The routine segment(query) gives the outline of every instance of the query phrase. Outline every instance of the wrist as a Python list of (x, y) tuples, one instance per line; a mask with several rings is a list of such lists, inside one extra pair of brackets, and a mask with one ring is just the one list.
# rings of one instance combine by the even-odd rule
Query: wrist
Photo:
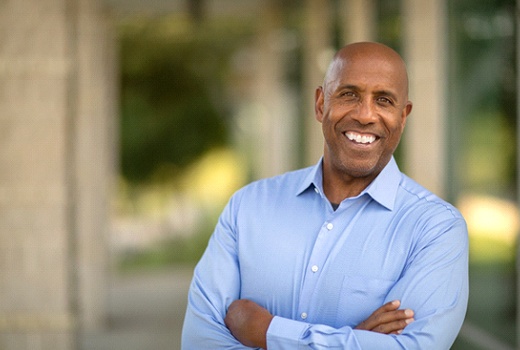
[(258, 326), (258, 334), (257, 343), (258, 347), (262, 348), (263, 349), (267, 349), (267, 333), (270, 325), (274, 316), (268, 313), (265, 315), (263, 315), (259, 325)]

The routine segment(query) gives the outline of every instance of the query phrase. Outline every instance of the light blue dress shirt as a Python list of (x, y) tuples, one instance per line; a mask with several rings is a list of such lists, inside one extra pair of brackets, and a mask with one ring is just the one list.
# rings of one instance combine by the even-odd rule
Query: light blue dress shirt
[[(205, 252), (196, 268), (190, 289), (182, 339), (182, 350), (214, 349), (246, 349), (230, 333), (224, 324), (227, 308), (235, 299), (249, 299), (268, 309), (275, 316), (267, 331), (267, 349), (449, 349), (460, 329), (465, 315), (468, 297), (468, 239), (465, 221), (457, 210), (401, 173), (393, 158), (374, 181), (358, 197), (345, 199), (335, 212), (323, 193), (321, 164), (250, 184), (236, 193), (223, 211)], [(387, 301), (401, 300), (401, 307), (415, 310), (415, 320), (399, 336), (352, 329)]]

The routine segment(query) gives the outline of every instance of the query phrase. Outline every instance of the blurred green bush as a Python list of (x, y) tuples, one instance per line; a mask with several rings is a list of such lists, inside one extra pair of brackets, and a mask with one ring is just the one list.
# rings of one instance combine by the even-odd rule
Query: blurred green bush
[(228, 143), (230, 106), (226, 97), (226, 86), (230, 71), (230, 59), (240, 45), (251, 33), (251, 24), (238, 19), (222, 18), (200, 22), (178, 15), (170, 15), (159, 18), (139, 17), (125, 19), (119, 26), (121, 69), (121, 124), (120, 133), (121, 173), (124, 179), (132, 183), (175, 177), (181, 169), (187, 166), (211, 148)]

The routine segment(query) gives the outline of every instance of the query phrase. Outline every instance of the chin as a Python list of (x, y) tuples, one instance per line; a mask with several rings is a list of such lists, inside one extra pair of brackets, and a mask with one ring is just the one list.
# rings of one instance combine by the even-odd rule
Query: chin
[(349, 164), (338, 169), (341, 173), (345, 173), (344, 174), (354, 178), (364, 178), (374, 176), (377, 172), (377, 167), (373, 166), (352, 166), (352, 164)]
[(375, 178), (384, 168), (389, 161), (391, 157), (388, 157), (388, 160), (380, 158), (376, 159), (357, 160), (349, 159), (342, 161), (341, 166), (337, 169), (354, 178), (367, 178), (371, 177)]
[(350, 176), (350, 177), (355, 178), (364, 178), (375, 177), (376, 173), (374, 170), (358, 169), (350, 169), (346, 172), (344, 172)]
[(343, 157), (333, 157), (329, 158), (330, 163), (335, 170), (334, 171), (345, 176), (353, 178), (375, 178), (384, 167), (386, 163), (381, 161), (381, 158), (377, 157), (363, 158), (347, 157)]

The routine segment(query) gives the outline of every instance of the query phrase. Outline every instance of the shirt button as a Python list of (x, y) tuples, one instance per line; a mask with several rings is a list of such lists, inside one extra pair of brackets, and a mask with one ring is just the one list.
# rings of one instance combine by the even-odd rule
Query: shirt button
[(314, 190), (318, 195), (320, 193), (319, 189), (315, 187), (314, 186)]
[(307, 317), (308, 316), (307, 313), (303, 312), (302, 314), (301, 312), (300, 318), (305, 320)]
[(332, 223), (328, 223), (326, 226), (326, 227), (329, 231), (333, 229), (334, 225)]
[(313, 272), (317, 272), (319, 269), (317, 265), (313, 265), (311, 268), (312, 273)]

